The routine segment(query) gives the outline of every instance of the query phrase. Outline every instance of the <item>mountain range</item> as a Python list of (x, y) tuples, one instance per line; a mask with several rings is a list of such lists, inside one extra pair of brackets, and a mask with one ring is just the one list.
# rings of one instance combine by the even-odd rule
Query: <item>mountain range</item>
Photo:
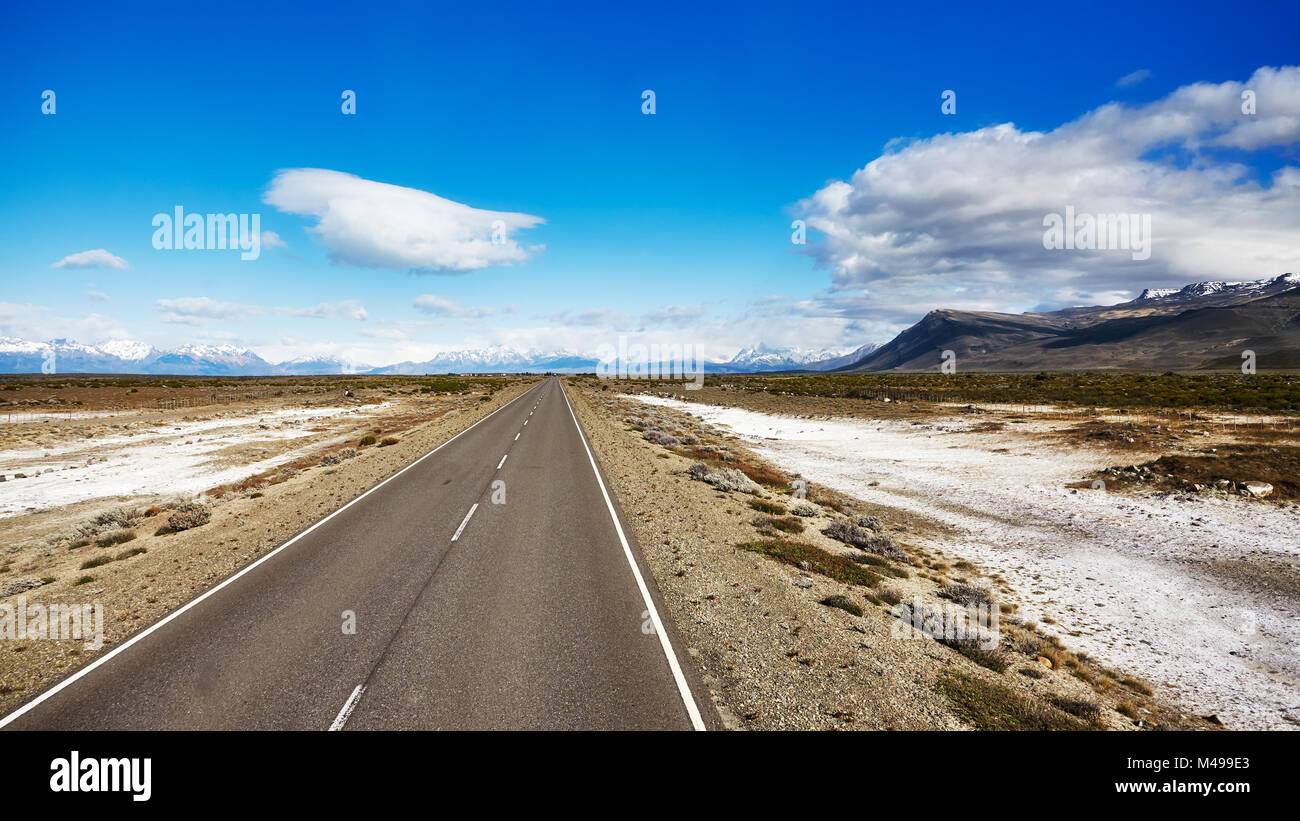
[[(277, 363), (268, 362), (250, 349), (229, 345), (187, 345), (171, 350), (160, 350), (147, 344), (125, 340), (112, 340), (95, 346), (62, 339), (39, 342), (0, 337), (0, 373), (43, 373), (43, 365), (58, 373), (96, 373), (237, 376), (357, 374), (429, 374), (433, 373), (596, 372), (599, 360), (567, 350), (542, 351), (496, 346), (439, 353), (429, 360), (377, 367), (329, 356), (303, 357)], [(868, 345), (846, 356), (834, 349), (776, 349), (761, 345), (742, 350), (729, 360), (705, 362), (706, 373), (751, 373), (794, 370), (827, 370), (855, 360), (875, 347)]]
[[(944, 352), (952, 350), (959, 370), (1018, 370), (1202, 369), (1239, 367), (1243, 351), (1254, 351), (1258, 368), (1300, 368), (1300, 274), (1291, 273), (1250, 282), (1197, 282), (1180, 289), (1146, 289), (1135, 300), (1107, 306), (1072, 307), (1049, 312), (1007, 313), (935, 309), (884, 345), (868, 344), (848, 353), (833, 349), (772, 348), (762, 344), (742, 350), (730, 359), (703, 363), (706, 373), (834, 372), (839, 373), (937, 370)], [(0, 337), (0, 373), (41, 373), (53, 352), (52, 368), (59, 373), (106, 373), (228, 376), (549, 372), (596, 372), (599, 360), (568, 350), (523, 350), (506, 345), (442, 352), (427, 360), (375, 367), (334, 357), (305, 357), (272, 364), (249, 349), (231, 345), (186, 345), (168, 351), (130, 340), (112, 340), (93, 346), (63, 339), (36, 342)]]
[(1147, 289), (1134, 300), (1109, 306), (1075, 307), (1055, 311), (1015, 314), (937, 309), (868, 355), (834, 370), (843, 373), (938, 370), (945, 350), (954, 352), (957, 370), (1013, 371), (1034, 370), (1057, 371), (1124, 369), (1141, 370), (1238, 368), (1244, 351), (1254, 351), (1257, 369), (1300, 368), (1300, 275), (1289, 273), (1271, 278), (1247, 282), (1198, 282), (1179, 289)]

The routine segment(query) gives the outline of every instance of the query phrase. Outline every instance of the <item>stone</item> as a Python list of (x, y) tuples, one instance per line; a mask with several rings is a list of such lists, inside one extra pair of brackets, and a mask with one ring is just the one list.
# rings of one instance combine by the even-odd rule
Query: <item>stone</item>
[(1271, 495), (1273, 491), (1273, 486), (1268, 483), (1260, 481), (1246, 481), (1242, 486), (1249, 495), (1256, 498), (1262, 498)]

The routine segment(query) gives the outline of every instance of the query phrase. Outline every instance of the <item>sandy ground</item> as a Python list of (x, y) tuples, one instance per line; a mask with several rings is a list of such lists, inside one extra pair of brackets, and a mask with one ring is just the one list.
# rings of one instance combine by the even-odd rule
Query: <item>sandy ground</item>
[[(124, 495), (87, 499), (0, 518), (0, 604), (15, 604), (21, 595), (28, 604), (101, 604), (104, 611), (104, 650), (110, 649), (280, 544), (515, 397), (537, 380), (514, 380), (485, 401), (479, 392), (464, 396), (408, 395), (391, 401), (378, 391), (359, 405), (341, 408), (341, 396), (276, 400), (269, 407), (179, 412), (162, 425), (140, 423), (140, 427), (97, 429), (95, 439), (82, 444), (85, 433), (63, 428), (4, 431), (7, 452), (15, 451), (14, 443), (30, 438), (40, 454), (7, 457), (50, 461), (94, 447), (110, 467), (140, 451), (154, 452), (176, 472), (178, 484), (150, 484), (148, 494), (135, 495), (127, 482)], [(83, 641), (44, 639), (0, 640), (0, 714), (97, 656)], [(189, 530), (159, 535), (181, 487), (213, 486), (232, 475), (248, 477), (262, 470), (269, 459), (278, 463), (293, 457), (297, 468), (277, 470), (237, 492), (199, 497), (211, 512), (211, 521)], [(98, 513), (123, 506), (141, 513), (133, 541), (110, 547), (69, 542), (77, 527)], [(399, 441), (387, 447), (361, 447), (354, 458), (323, 466), (319, 460), (377, 429)], [(147, 551), (86, 570), (81, 565), (88, 560), (115, 556), (138, 547)], [(89, 468), (55, 471), (53, 477), (79, 473), (93, 486), (97, 462)], [(145, 509), (150, 503), (162, 506), (153, 513)], [(153, 470), (147, 459), (137, 469)], [(129, 421), (114, 417), (113, 426)]]
[(921, 537), (921, 542), (999, 573), (1015, 590), (1020, 616), (1042, 623), (1071, 646), (1158, 683), (1161, 694), (1200, 714), (1215, 714), (1232, 728), (1293, 728), (1300, 724), (1300, 516), (1294, 507), (1239, 498), (1144, 493), (1128, 494), (1066, 487), (1098, 469), (1139, 459), (1051, 440), (1049, 428), (1029, 422), (1000, 431), (982, 431), (971, 418), (899, 419), (804, 419), (637, 394), (639, 402), (686, 411), (735, 434), (747, 446), (776, 465), (869, 502), (933, 519), (944, 534)]

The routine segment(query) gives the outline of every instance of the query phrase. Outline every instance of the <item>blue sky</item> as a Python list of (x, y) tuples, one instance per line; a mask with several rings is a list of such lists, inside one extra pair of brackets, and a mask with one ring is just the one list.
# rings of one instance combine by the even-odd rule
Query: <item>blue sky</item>
[[(165, 347), (191, 342), (247, 344), (271, 360), (324, 352), (379, 364), (488, 343), (590, 351), (624, 333), (702, 344), (719, 356), (751, 344), (841, 349), (884, 340), (934, 306), (1020, 311), (1126, 298), (1143, 288), (1294, 271), (1300, 86), (1295, 72), (1258, 73), (1300, 63), (1300, 11), (1274, 3), (1178, 4), (1005, 5), (995, 13), (960, 4), (652, 4), (429, 6), (421, 4), (222, 6), (181, 12), (175, 4), (133, 5), (128, 11), (60, 3), (7, 7), (0, 33), (0, 91), (6, 163), (0, 188), (0, 244), (4, 248), (0, 335), (97, 341), (126, 337)], [(422, 192), (476, 209), (540, 216), (544, 224), (509, 232), (520, 258), (510, 264), (413, 270), (391, 261), (401, 242), (427, 247), (423, 224), (393, 238), (388, 188), (368, 188), (345, 219), (341, 177), (290, 177), (325, 192), (315, 213), (294, 213), (265, 199), (278, 171), (318, 168)], [(1042, 213), (1065, 207), (1155, 212), (1155, 251), (1148, 261), (1108, 252), (1063, 258), (1032, 246)], [(178, 205), (197, 213), (253, 213), (285, 243), (245, 262), (234, 251), (154, 249), (151, 218)], [(1245, 129), (1224, 106), (1252, 83), (1265, 90)], [(104, 248), (127, 267), (50, 267), (71, 254)], [(807, 221), (809, 245), (792, 245), (790, 222)], [(356, 115), (339, 111), (344, 88), (357, 93)], [(957, 91), (956, 114), (939, 110), (944, 89)], [(56, 114), (40, 112), (44, 89), (56, 91)], [(656, 113), (641, 113), (643, 89), (656, 92)], [(1239, 200), (1228, 223), (1212, 205)], [(326, 211), (343, 223), (313, 230)], [(472, 214), (453, 228), (480, 230)]]

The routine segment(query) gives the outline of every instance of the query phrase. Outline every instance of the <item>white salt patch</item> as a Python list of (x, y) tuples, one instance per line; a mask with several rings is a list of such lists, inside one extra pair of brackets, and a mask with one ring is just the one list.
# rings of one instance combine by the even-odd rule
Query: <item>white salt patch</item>
[(1051, 627), (1068, 645), (1161, 685), (1162, 694), (1201, 714), (1216, 713), (1229, 727), (1294, 729), (1300, 717), (1300, 591), (1278, 591), (1207, 571), (1213, 563), (1240, 560), (1295, 566), (1300, 556), (1300, 516), (1286, 508), (1235, 498), (1134, 495), (1064, 487), (1114, 462), (1102, 453), (1044, 446), (1015, 433), (965, 433), (972, 422), (953, 418), (916, 425), (907, 421), (809, 420), (639, 395), (625, 398), (686, 411), (713, 425), (731, 430), (755, 452), (784, 469), (869, 502), (907, 510), (952, 526), (960, 537), (922, 542), (928, 547), (974, 561), (1003, 576), (1023, 598), (1018, 615), (1033, 622), (1048, 614), (1060, 623)]

